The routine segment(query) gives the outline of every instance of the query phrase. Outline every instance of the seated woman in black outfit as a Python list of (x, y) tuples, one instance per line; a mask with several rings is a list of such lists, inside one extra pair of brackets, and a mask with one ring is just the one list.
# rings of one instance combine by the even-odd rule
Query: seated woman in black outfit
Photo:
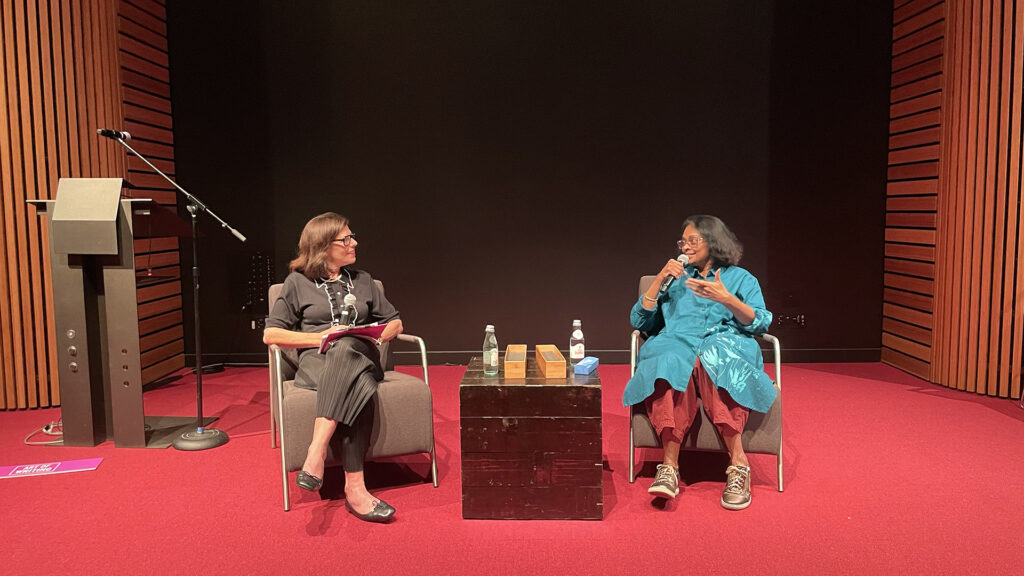
[(299, 349), (299, 364), (295, 379), (296, 386), (317, 390), (317, 400), (313, 436), (302, 469), (296, 480), (300, 487), (314, 492), (321, 487), (328, 445), (335, 432), (341, 436), (343, 466), (345, 470), (345, 505), (351, 513), (366, 521), (387, 522), (394, 514), (394, 508), (369, 494), (364, 483), (363, 466), (372, 428), (374, 411), (369, 402), (383, 377), (378, 348), (371, 342), (357, 337), (342, 337), (323, 355), (317, 351), (323, 334), (343, 328), (341, 319), (345, 295), (354, 294), (357, 323), (387, 322), (381, 341), (390, 341), (402, 332), (403, 327), (397, 311), (383, 296), (368, 273), (348, 267), (355, 263), (357, 242), (343, 216), (329, 212), (315, 217), (306, 224), (299, 239), (298, 256), (290, 264), (290, 273), (277, 300), (273, 302), (264, 335), (264, 343)]

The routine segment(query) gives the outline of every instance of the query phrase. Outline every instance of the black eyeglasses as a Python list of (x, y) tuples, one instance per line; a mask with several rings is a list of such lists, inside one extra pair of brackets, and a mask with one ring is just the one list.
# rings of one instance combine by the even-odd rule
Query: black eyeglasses
[(690, 236), (692, 237), (681, 239), (676, 242), (677, 247), (681, 250), (688, 245), (696, 249), (700, 244), (704, 242), (703, 238), (699, 236)]
[(351, 240), (356, 240), (356, 234), (350, 234), (344, 237), (332, 240), (332, 243), (339, 243), (344, 246), (348, 246)]

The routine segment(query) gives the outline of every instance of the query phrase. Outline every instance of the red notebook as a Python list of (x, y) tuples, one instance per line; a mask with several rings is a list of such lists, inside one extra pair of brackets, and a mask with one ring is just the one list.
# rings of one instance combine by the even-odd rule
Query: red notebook
[(331, 347), (331, 343), (344, 336), (353, 336), (363, 338), (371, 341), (377, 345), (382, 344), (381, 336), (387, 324), (381, 324), (375, 323), (373, 324), (338, 329), (322, 336), (319, 349), (319, 353), (323, 354)]

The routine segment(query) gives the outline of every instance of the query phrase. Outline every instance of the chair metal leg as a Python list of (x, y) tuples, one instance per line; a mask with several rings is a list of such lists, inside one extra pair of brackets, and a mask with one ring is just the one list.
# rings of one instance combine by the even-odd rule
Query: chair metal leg
[(631, 406), (629, 415), (630, 421), (630, 432), (628, 458), (629, 456), (629, 463), (628, 467), (629, 481), (632, 484), (635, 480), (635, 475), (634, 471), (635, 463), (635, 442), (633, 432), (632, 411)]
[(430, 452), (431, 464), (431, 473), (433, 485), (434, 488), (438, 488), (437, 471), (435, 452), (433, 445)]
[(783, 452), (782, 447), (780, 444), (779, 451), (777, 458), (778, 489), (779, 492), (783, 492), (784, 489), (783, 484)]
[(290, 501), (288, 477), (288, 471), (286, 465), (286, 456), (285, 449), (286, 445), (285, 430), (286, 426), (285, 417), (283, 411), (283, 380), (280, 371), (280, 353), (278, 350), (278, 368), (277, 375), (279, 384), (276, 391), (278, 415), (277, 413), (277, 420), (278, 432), (280, 436), (280, 448), (282, 483), (283, 499), (284, 511), (290, 511)]

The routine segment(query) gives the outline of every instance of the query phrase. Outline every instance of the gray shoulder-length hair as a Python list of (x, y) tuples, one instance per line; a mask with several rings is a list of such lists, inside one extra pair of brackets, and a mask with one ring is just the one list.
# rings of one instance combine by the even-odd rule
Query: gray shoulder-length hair
[(709, 254), (714, 264), (718, 266), (728, 266), (737, 265), (742, 257), (743, 247), (733, 232), (727, 227), (723, 221), (713, 215), (692, 215), (685, 220), (682, 227), (683, 232), (688, 226), (693, 225), (703, 238), (708, 248)]

